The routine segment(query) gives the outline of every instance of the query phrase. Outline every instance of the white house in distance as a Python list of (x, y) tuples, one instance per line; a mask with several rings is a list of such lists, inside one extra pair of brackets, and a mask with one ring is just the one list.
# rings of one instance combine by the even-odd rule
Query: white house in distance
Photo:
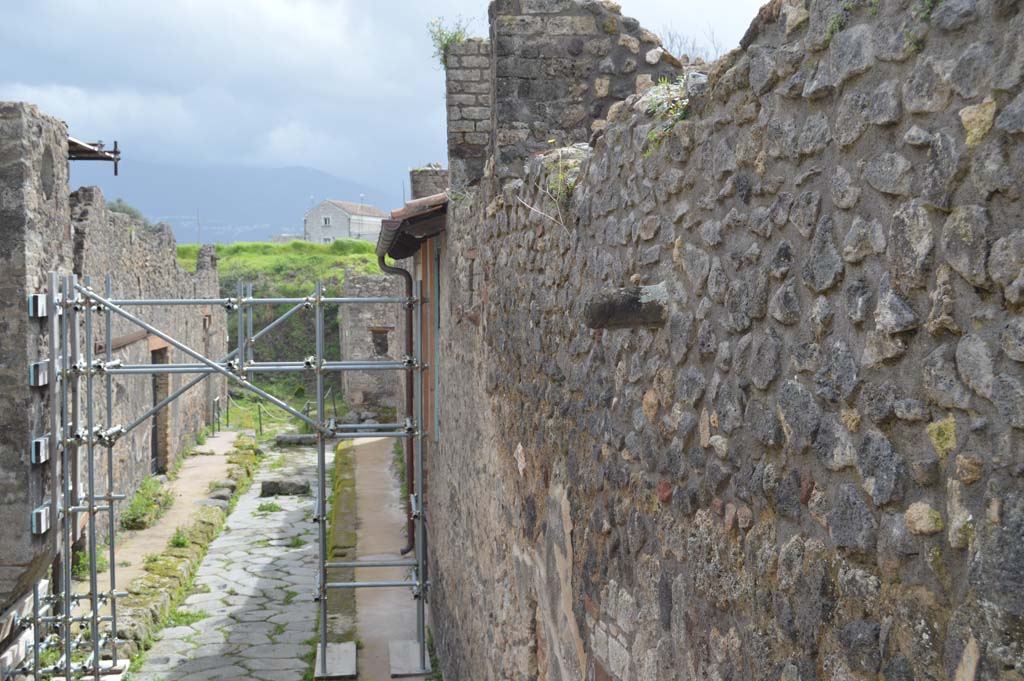
[(372, 204), (327, 200), (311, 208), (304, 216), (304, 240), (316, 243), (330, 243), (337, 239), (346, 238), (362, 239), (376, 244), (381, 228), (381, 224), (386, 215)]

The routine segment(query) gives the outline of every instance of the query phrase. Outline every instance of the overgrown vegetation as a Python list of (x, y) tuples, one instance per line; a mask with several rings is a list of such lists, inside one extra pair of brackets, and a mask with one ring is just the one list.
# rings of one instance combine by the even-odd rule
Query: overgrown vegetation
[(133, 219), (140, 221), (147, 225), (150, 224), (142, 211), (124, 201), (122, 198), (118, 197), (117, 199), (106, 204), (108, 211), (119, 213), (126, 215)]
[[(90, 575), (90, 563), (88, 551), (75, 551), (73, 555), (72, 571), (72, 577), (79, 581), (84, 581), (89, 579)], [(109, 567), (108, 560), (105, 554), (105, 545), (97, 548), (96, 561), (96, 572), (99, 573), (105, 572)]]
[(236, 484), (236, 489), (229, 502), (227, 514), (233, 512), (239, 498), (248, 490), (252, 483), (253, 475), (264, 455), (263, 451), (254, 439), (246, 437), (239, 437), (235, 443), (234, 449), (228, 456), (228, 463), (233, 465), (228, 475)]
[(644, 153), (645, 157), (649, 156), (658, 150), (671, 133), (675, 125), (686, 118), (689, 113), (689, 103), (684, 78), (680, 77), (673, 81), (663, 77), (645, 97), (648, 101), (647, 114), (661, 121), (647, 135), (647, 143)]
[(280, 505), (275, 502), (262, 502), (258, 507), (257, 512), (262, 513), (269, 513), (280, 512), (284, 510)]
[(403, 504), (408, 500), (408, 489), (406, 481), (406, 465), (403, 442), (397, 439), (393, 443), (393, 459), (392, 461), (394, 473), (400, 485), (401, 497)]
[[(348, 267), (366, 273), (378, 273), (374, 244), (367, 241), (352, 239), (340, 239), (328, 244), (319, 244), (303, 241), (294, 241), (287, 243), (241, 242), (230, 244), (218, 244), (216, 248), (222, 295), (235, 297), (237, 282), (252, 282), (261, 296), (270, 291), (285, 297), (302, 297), (311, 295), (315, 281), (337, 278), (343, 268)], [(177, 255), (179, 264), (188, 271), (195, 273), (199, 244), (178, 245)]]
[(169, 542), (169, 546), (176, 548), (186, 548), (189, 544), (189, 539), (187, 530), (182, 527), (177, 527)]
[(847, 20), (845, 12), (840, 12), (832, 17), (829, 21), (826, 27), (826, 44), (830, 43), (832, 38), (840, 31), (844, 28)]
[(919, 19), (925, 21), (930, 20), (932, 14), (942, 0), (919, 0), (915, 12), (915, 16)]
[(432, 629), (427, 627), (427, 642), (428, 652), (431, 668), (431, 673), (426, 677), (427, 681), (443, 681), (443, 675), (439, 659), (437, 655), (436, 648), (433, 636)]
[[(255, 297), (274, 297), (304, 298), (313, 294), (316, 281), (322, 281), (328, 295), (340, 295), (345, 269), (367, 274), (379, 273), (374, 244), (362, 240), (342, 239), (327, 245), (296, 241), (284, 244), (264, 243), (239, 243), (216, 246), (220, 279), (220, 296), (236, 297), (239, 283), (252, 283)], [(315, 353), (315, 340), (312, 310), (301, 310), (255, 343), (255, 354), (257, 361), (296, 361)], [(340, 358), (340, 333), (338, 317), (332, 307), (325, 316), (325, 357)], [(299, 375), (273, 374), (260, 376), (260, 387), (282, 384), (289, 390), (302, 386), (303, 381), (312, 382), (314, 376), (310, 373)], [(258, 331), (293, 307), (293, 305), (257, 305), (254, 314), (254, 327)], [(190, 244), (178, 246), (178, 262), (185, 270), (195, 271), (199, 245)], [(229, 347), (237, 347), (237, 316), (233, 312), (228, 319)], [(328, 387), (341, 385), (339, 375), (333, 374), (327, 377)]]
[(447, 68), (446, 60), (447, 50), (449, 45), (466, 41), (469, 36), (469, 29), (471, 22), (458, 17), (449, 23), (442, 17), (437, 17), (428, 22), (428, 31), (434, 51), (432, 56), (437, 59), (442, 68)]
[(210, 615), (203, 611), (198, 611), (192, 612), (180, 610), (179, 608), (174, 608), (170, 613), (167, 619), (167, 627), (189, 626), (209, 617)]
[[(293, 428), (300, 422), (288, 412), (247, 391), (237, 392), (233, 390), (230, 393), (229, 413), (225, 411), (225, 417), (228, 427), (234, 430), (252, 431), (257, 442), (265, 442), (273, 439), (277, 433)], [(293, 374), (280, 374), (280, 380), (260, 381), (259, 387), (285, 402), (295, 409), (301, 411), (307, 401), (305, 389), (299, 377)], [(258, 431), (262, 424), (262, 434)]]
[(170, 508), (174, 500), (173, 494), (152, 476), (147, 476), (140, 485), (139, 489), (133, 497), (122, 514), (121, 523), (125, 529), (134, 530), (140, 530), (150, 527)]

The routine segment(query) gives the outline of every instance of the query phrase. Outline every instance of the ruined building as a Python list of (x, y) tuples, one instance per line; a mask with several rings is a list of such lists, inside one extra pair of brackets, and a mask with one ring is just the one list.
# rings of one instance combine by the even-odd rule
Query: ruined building
[(773, 0), (760, 11), (736, 49), (705, 70), (679, 64), (610, 1), (496, 0), (490, 4), (490, 37), (449, 46), (447, 62), (451, 189), (447, 197), (408, 205), (395, 226), (383, 230), (378, 250), (415, 259), (437, 334), (429, 364), (438, 377), (428, 458), (432, 625), (447, 679), (601, 680), (1024, 679), (1024, 204), (1024, 7), (1015, 0)]
[[(174, 238), (167, 224), (152, 226), (108, 210), (99, 189), (90, 187), (71, 193), (68, 184), (69, 142), (66, 125), (25, 103), (0, 103), (0, 354), (0, 614), (48, 571), (58, 544), (56, 519), (47, 530), (33, 526), (34, 511), (58, 518), (50, 504), (59, 454), (44, 449), (49, 429), (48, 383), (55, 378), (38, 367), (49, 357), (46, 310), (30, 304), (47, 291), (49, 271), (77, 277), (101, 292), (110, 273), (115, 297), (219, 297), (218, 271), (212, 246), (201, 249), (194, 275), (178, 266)], [(101, 476), (99, 494), (120, 493), (130, 498), (146, 475), (167, 471), (210, 419), (215, 398), (225, 396), (223, 379), (209, 378), (150, 420), (117, 441), (114, 447), (114, 490), (106, 490), (106, 476)], [(162, 307), (140, 313), (146, 320), (206, 355), (225, 355), (227, 342), (226, 311), (222, 308)], [(100, 357), (109, 342), (115, 358), (127, 365), (178, 363), (186, 357), (163, 341), (118, 317), (108, 338), (103, 324), (95, 324), (94, 351)], [(164, 373), (152, 379), (149, 375), (118, 375), (113, 382), (111, 423), (123, 426), (184, 384), (188, 376)], [(69, 506), (79, 504), (84, 491), (85, 447), (69, 444), (73, 483)], [(96, 423), (108, 422), (102, 380), (95, 385)], [(78, 513), (74, 533), (80, 533), (85, 514)], [(128, 501), (115, 503), (116, 518)]]

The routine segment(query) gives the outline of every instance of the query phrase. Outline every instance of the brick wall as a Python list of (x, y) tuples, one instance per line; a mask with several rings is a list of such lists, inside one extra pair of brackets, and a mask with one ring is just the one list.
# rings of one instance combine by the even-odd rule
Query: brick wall
[(446, 54), (446, 92), (448, 116), (448, 148), (450, 179), (452, 188), (460, 188), (477, 183), (482, 176), (488, 147), (491, 142), (492, 124), (492, 84), (490, 44), (487, 40), (473, 39), (464, 42), (449, 44)]

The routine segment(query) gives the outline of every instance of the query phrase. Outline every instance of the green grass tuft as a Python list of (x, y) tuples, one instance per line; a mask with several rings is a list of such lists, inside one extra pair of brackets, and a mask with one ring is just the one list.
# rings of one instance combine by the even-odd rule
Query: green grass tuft
[(176, 548), (186, 548), (189, 544), (189, 539), (187, 530), (182, 527), (177, 527), (169, 542), (169, 546)]
[(202, 611), (190, 612), (175, 608), (169, 613), (166, 625), (168, 627), (185, 626), (189, 626), (210, 616), (208, 613)]
[(167, 490), (155, 479), (151, 477), (146, 477), (122, 514), (121, 524), (125, 529), (134, 530), (145, 529), (152, 526), (170, 507), (174, 500), (173, 494)]
[[(72, 575), (74, 579), (81, 581), (89, 580), (90, 574), (90, 564), (88, 551), (75, 551), (73, 555)], [(108, 567), (108, 560), (104, 552), (104, 546), (97, 550), (96, 570), (98, 574), (106, 571)]]

